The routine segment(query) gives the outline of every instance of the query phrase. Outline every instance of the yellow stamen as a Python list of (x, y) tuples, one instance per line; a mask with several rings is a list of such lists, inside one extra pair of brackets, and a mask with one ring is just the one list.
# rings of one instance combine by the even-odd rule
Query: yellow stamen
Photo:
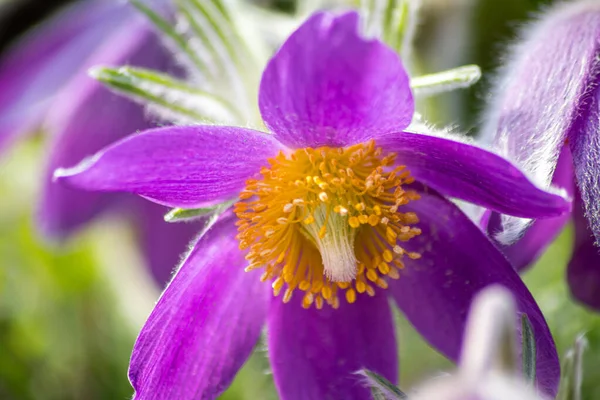
[(356, 293), (354, 289), (351, 288), (346, 291), (346, 299), (348, 302), (349, 303), (354, 303), (356, 299)]
[(269, 167), (261, 168), (262, 179), (249, 179), (239, 201), (234, 207), (238, 222), (240, 249), (247, 250), (248, 271), (259, 268), (265, 268), (260, 280), (272, 282), (273, 293), (277, 296), (283, 293), (283, 302), (289, 302), (296, 290), (304, 292), (300, 302), (305, 309), (314, 306), (320, 310), (325, 302), (335, 309), (340, 306), (340, 297), (353, 304), (363, 292), (373, 297), (376, 288), (385, 289), (388, 285), (387, 279), (398, 279), (404, 265), (402, 258), (419, 259), (421, 254), (407, 251), (400, 245), (421, 233), (419, 228), (412, 226), (420, 221), (414, 212), (401, 213), (403, 206), (419, 198), (418, 194), (404, 186), (414, 181), (404, 166), (394, 166), (395, 154), (383, 155), (373, 141), (345, 148), (305, 148), (287, 155), (282, 152), (269, 161)]

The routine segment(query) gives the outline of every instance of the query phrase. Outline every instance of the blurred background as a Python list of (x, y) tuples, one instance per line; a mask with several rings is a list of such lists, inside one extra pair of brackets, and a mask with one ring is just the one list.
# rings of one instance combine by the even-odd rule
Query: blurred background
[[(36, 228), (35, 215), (49, 138), (41, 132), (34, 132), (23, 140), (18, 140), (0, 153), (0, 400), (126, 399), (131, 397), (132, 391), (127, 378), (128, 359), (136, 335), (160, 293), (161, 285), (152, 279), (135, 243), (140, 233), (119, 214), (108, 214), (90, 224), (66, 241), (45, 240)], [(414, 52), (418, 72), (426, 73), (468, 64), (478, 64), (483, 69), (483, 79), (472, 88), (434, 97), (419, 105), (424, 118), (441, 126), (448, 125), (459, 131), (476, 136), (479, 113), (485, 101), (490, 75), (501, 62), (502, 49), (515, 38), (518, 27), (550, 1), (518, 0), (423, 0)], [(600, 399), (600, 318), (571, 300), (564, 278), (566, 264), (570, 256), (572, 239), (571, 227), (567, 227), (536, 267), (525, 275), (526, 281), (545, 314), (561, 355), (571, 346), (577, 334), (586, 332), (590, 347), (585, 355), (584, 399)], [(72, 1), (50, 0), (0, 0), (0, 52), (7, 52), (20, 36)], [(401, 366), (401, 386), (408, 388), (413, 383), (452, 368), (451, 364), (426, 345), (398, 314), (398, 332)], [(265, 350), (259, 347), (222, 399), (276, 399)], [(292, 13), (297, 5), (294, 0), (261, 0), (261, 6)]]

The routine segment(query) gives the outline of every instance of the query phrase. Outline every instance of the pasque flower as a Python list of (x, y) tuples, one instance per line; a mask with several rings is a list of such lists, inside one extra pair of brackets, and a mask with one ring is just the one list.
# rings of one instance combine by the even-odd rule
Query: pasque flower
[(505, 253), (518, 270), (531, 265), (562, 229), (569, 219), (573, 218), (575, 235), (573, 253), (567, 272), (568, 282), (575, 298), (593, 308), (600, 309), (600, 251), (593, 243), (600, 239), (600, 132), (598, 122), (600, 113), (598, 85), (600, 81), (600, 4), (596, 1), (577, 1), (559, 5), (551, 9), (525, 31), (524, 39), (511, 50), (509, 59), (490, 102), (483, 129), (484, 136), (502, 154), (520, 166), (543, 187), (548, 187), (551, 183), (565, 189), (574, 199), (573, 213), (549, 219), (536, 220), (516, 243), (508, 244), (520, 235), (527, 223), (489, 211), (482, 222), (490, 233), (498, 238)]
[(538, 189), (516, 168), (501, 157), (468, 144), (405, 130), (414, 115), (414, 104), (407, 75), (396, 53), (379, 41), (363, 39), (357, 32), (358, 15), (351, 12), (336, 16), (325, 12), (312, 15), (283, 45), (267, 65), (260, 84), (259, 105), (264, 122), (272, 134), (239, 127), (195, 125), (166, 127), (135, 134), (109, 147), (74, 168), (58, 170), (54, 176), (59, 182), (90, 190), (131, 192), (170, 207), (196, 208), (238, 198), (238, 202), (196, 244), (161, 297), (137, 340), (131, 360), (130, 377), (138, 399), (181, 399), (214, 398), (227, 387), (256, 344), (263, 326), (267, 325), (269, 351), (275, 382), (282, 399), (367, 399), (370, 395), (353, 372), (366, 367), (396, 382), (397, 364), (393, 324), (388, 295), (431, 344), (453, 359), (457, 358), (468, 306), (475, 291), (495, 282), (508, 287), (517, 299), (519, 312), (529, 315), (538, 343), (538, 386), (547, 393), (555, 393), (559, 371), (556, 350), (542, 314), (516, 272), (483, 233), (445, 196), (460, 198), (508, 214), (531, 218), (557, 216), (569, 210), (569, 203), (560, 196)]
[(49, 133), (47, 162), (38, 215), (39, 226), (44, 235), (52, 239), (64, 239), (107, 209), (119, 209), (129, 215), (139, 228), (141, 244), (154, 276), (161, 282), (166, 282), (179, 256), (198, 229), (198, 224), (168, 224), (163, 221), (164, 207), (125, 195), (88, 192), (51, 184), (52, 171), (59, 166), (76, 163), (107, 145), (138, 129), (147, 129), (152, 126), (145, 116), (143, 108), (126, 99), (111, 93), (99, 83), (87, 76), (87, 69), (98, 64), (131, 64), (166, 70), (173, 66), (172, 57), (162, 46), (149, 25), (132, 7), (119, 1), (90, 0), (78, 2), (68, 7), (15, 43), (11, 50), (5, 54), (0, 62), (0, 152), (5, 152), (12, 142), (40, 128)]

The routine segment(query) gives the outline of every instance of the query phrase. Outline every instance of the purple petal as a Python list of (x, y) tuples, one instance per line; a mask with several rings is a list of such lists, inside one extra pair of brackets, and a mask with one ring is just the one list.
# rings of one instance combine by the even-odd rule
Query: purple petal
[(401, 309), (418, 331), (434, 346), (444, 354), (454, 360), (458, 358), (468, 310), (474, 295), (488, 285), (499, 284), (510, 290), (515, 297), (519, 312), (527, 314), (532, 324), (537, 344), (537, 384), (540, 389), (553, 396), (556, 392), (559, 378), (559, 361), (551, 334), (540, 310), (526, 287), (509, 263), (477, 227), (452, 203), (426, 189), (421, 199), (404, 206), (403, 212), (412, 211), (419, 216), (420, 222), (417, 226), (422, 229), (422, 234), (402, 244), (405, 249), (421, 253), (422, 258), (418, 260), (405, 259), (406, 265), (397, 281), (390, 281), (390, 291)]
[[(534, 220), (531, 226), (517, 242), (511, 245), (505, 245), (495, 242), (509, 260), (515, 269), (519, 272), (530, 266), (542, 255), (545, 250), (562, 230), (571, 217), (571, 213), (565, 213), (558, 217)], [(566, 190), (569, 197), (573, 198), (575, 189), (572, 162), (572, 157), (567, 147), (562, 152), (557, 165), (554, 175), (553, 184)], [(496, 233), (500, 233), (502, 229), (500, 217), (498, 213), (488, 211), (489, 217), (489, 221), (486, 225), (486, 230), (489, 236), (493, 238)]]
[(523, 217), (535, 218), (557, 216), (570, 210), (570, 203), (561, 196), (547, 192), (537, 187), (517, 168), (500, 156), (475, 146), (439, 137), (407, 132), (400, 132), (378, 138), (376, 144), (386, 150), (397, 154), (397, 163), (405, 165), (416, 179), (448, 196), (458, 198), (503, 213)]
[(206, 217), (194, 221), (177, 223), (168, 223), (164, 221), (164, 216), (170, 209), (140, 198), (134, 198), (131, 205), (136, 213), (138, 232), (144, 257), (153, 276), (158, 284), (163, 287), (171, 278), (176, 266), (180, 264), (182, 257), (188, 250), (190, 243), (206, 224)]
[(573, 255), (567, 270), (567, 278), (573, 297), (582, 303), (596, 310), (600, 310), (600, 248), (596, 246), (593, 234), (584, 215), (583, 206), (581, 198), (578, 193), (575, 198), (575, 209), (573, 215), (574, 219), (575, 237)]
[(600, 10), (595, 2), (573, 2), (558, 5), (526, 31), (525, 39), (517, 46), (512, 48), (511, 60), (504, 68), (504, 78), (495, 89), (495, 95), (490, 97), (493, 101), (489, 108), (482, 133), (497, 145), (501, 153), (525, 168), (541, 183), (549, 184), (560, 152), (569, 132), (577, 127), (582, 105), (586, 104), (590, 93), (590, 85), (596, 86), (600, 30)]
[(364, 141), (376, 136), (404, 129), (411, 121), (415, 109), (407, 75), (397, 54), (377, 40), (366, 40), (358, 34), (358, 13), (350, 12), (338, 16), (328, 13), (317, 13), (307, 20), (284, 44), (268, 65), (263, 75), (260, 88), (259, 103), (262, 116), (266, 124), (281, 142), (292, 148), (326, 146), (345, 146)]
[(136, 393), (134, 398), (138, 400), (154, 399), (177, 400), (214, 399), (227, 388), (257, 342), (266, 317), (269, 300), (269, 286), (261, 282), (258, 271), (249, 273), (243, 272), (246, 262), (242, 253), (237, 249), (236, 230), (231, 218), (218, 222), (196, 245), (161, 297), (137, 339), (131, 359), (129, 376)]
[(361, 376), (354, 373), (365, 368), (373, 371), (393, 382), (397, 382), (397, 355), (391, 311), (386, 295), (380, 292), (375, 297), (359, 296), (354, 304), (349, 304), (342, 300), (338, 310), (325, 306), (321, 311), (314, 308), (306, 310), (301, 307), (301, 296), (294, 297), (289, 304), (284, 304), (279, 297), (272, 300), (268, 321), (269, 351), (275, 381), (281, 400), (330, 399), (342, 399), (346, 400), (371, 399), (370, 391), (366, 387)]
[(218, 126), (190, 126), (161, 128), (133, 135), (100, 152), (90, 161), (83, 162), (80, 166), (59, 172), (58, 179), (80, 188), (101, 191), (126, 191), (144, 196), (158, 203), (174, 207), (186, 207), (191, 208), (234, 198), (244, 188), (246, 180), (256, 174), (279, 149), (279, 144), (271, 135), (243, 128)]
[(113, 31), (132, 16), (132, 10), (118, 2), (100, 1), (83, 1), (66, 8), (55, 17), (32, 31), (16, 43), (0, 62), (0, 151), (17, 135), (35, 129), (42, 119), (58, 90), (74, 76), (82, 68), (89, 57), (101, 44), (109, 32)]
[[(600, 177), (598, 173), (600, 169), (600, 138), (598, 134), (600, 130), (600, 92), (598, 88), (598, 76), (597, 72), (598, 62), (596, 56), (592, 64), (594, 71), (594, 82), (589, 83), (587, 96), (580, 100), (579, 118), (570, 131), (568, 139), (573, 158), (575, 175), (579, 190), (574, 214), (575, 230), (575, 243), (573, 257), (568, 268), (568, 281), (574, 297), (583, 303), (595, 309), (600, 309), (600, 261), (599, 248), (594, 245), (591, 235), (595, 237), (596, 243), (600, 243)], [(573, 29), (582, 29), (581, 39), (586, 46), (593, 46), (597, 55), (600, 47), (597, 39), (600, 32), (600, 8), (595, 4), (589, 9), (582, 10), (577, 21), (572, 21), (573, 25), (583, 21), (587, 24), (581, 28), (573, 26)], [(593, 43), (589, 43), (592, 39), (592, 29), (596, 39)], [(580, 57), (581, 62), (589, 61)], [(589, 67), (589, 63), (583, 65)]]
[[(600, 50), (600, 9), (596, 2), (565, 2), (554, 7), (524, 31), (524, 38), (518, 46), (512, 47), (499, 84), (488, 98), (493, 99), (484, 118), (485, 124), (482, 130), (483, 137), (492, 142), (501, 154), (525, 169), (535, 181), (543, 187), (549, 185), (561, 150), (566, 140), (572, 141), (582, 130), (581, 123), (587, 119), (590, 108), (597, 107), (597, 103), (593, 98), (597, 91), (598, 75), (598, 63), (597, 56)], [(516, 237), (527, 225), (507, 216), (504, 220), (504, 227), (511, 227), (507, 236)], [(586, 163), (573, 151), (575, 162)]]
[[(519, 240), (511, 245), (504, 245), (496, 241), (495, 242), (499, 248), (518, 272), (522, 272), (534, 264), (545, 251), (547, 247), (551, 244), (562, 230), (571, 217), (570, 212), (558, 217), (543, 219), (539, 219), (533, 222), (531, 226)], [(490, 217), (490, 221), (487, 228), (490, 236), (501, 231), (501, 224), (499, 214), (493, 213)]]
[(87, 76), (87, 67), (100, 64), (111, 64), (115, 65), (128, 64), (167, 70), (172, 62), (171, 57), (161, 44), (146, 22), (131, 15), (126, 24), (122, 24), (86, 62), (78, 73), (61, 92), (47, 111), (47, 128), (53, 136), (39, 211), (39, 221), (42, 231), (48, 236), (61, 238), (70, 234), (101, 212), (118, 198), (114, 195), (86, 192), (52, 183), (52, 173), (58, 167), (74, 165), (108, 145), (132, 132), (149, 127), (142, 107), (123, 97), (111, 93), (103, 85)]
[[(569, 146), (573, 155), (574, 168), (575, 174), (589, 227), (595, 236), (597, 241), (600, 243), (600, 176), (598, 172), (600, 168), (600, 91), (596, 90), (595, 96), (588, 99), (589, 105), (589, 112), (579, 126), (577, 131), (572, 131), (569, 140)], [(600, 24), (600, 9), (599, 12), (599, 19), (598, 23)]]

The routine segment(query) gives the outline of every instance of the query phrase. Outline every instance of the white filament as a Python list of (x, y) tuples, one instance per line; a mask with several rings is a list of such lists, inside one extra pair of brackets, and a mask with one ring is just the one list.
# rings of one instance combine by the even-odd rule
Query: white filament
[[(314, 212), (313, 216), (315, 220), (312, 224), (304, 225), (306, 235), (317, 245), (321, 255), (325, 274), (328, 279), (334, 282), (348, 282), (355, 278), (357, 273), (357, 261), (354, 250), (354, 243), (356, 235), (356, 229), (351, 228), (348, 223), (347, 219), (332, 211), (327, 218), (327, 209), (325, 205), (320, 205)], [(323, 225), (327, 228), (323, 239), (318, 235)]]

